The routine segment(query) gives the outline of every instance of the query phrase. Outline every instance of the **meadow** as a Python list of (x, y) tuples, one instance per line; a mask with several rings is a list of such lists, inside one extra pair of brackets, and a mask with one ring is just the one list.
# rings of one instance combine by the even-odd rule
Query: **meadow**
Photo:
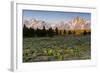
[(61, 36), (45, 37), (24, 37), (23, 40), (23, 62), (34, 62), (49, 61), (62, 61), (67, 60), (65, 61), (70, 60), (84, 60), (91, 59), (91, 37), (88, 33), (87, 35), (69, 35)]

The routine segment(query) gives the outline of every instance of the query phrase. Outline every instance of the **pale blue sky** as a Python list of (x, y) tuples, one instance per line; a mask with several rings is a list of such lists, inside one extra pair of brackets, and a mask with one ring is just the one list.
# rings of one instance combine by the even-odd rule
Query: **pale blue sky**
[(65, 12), (51, 11), (46, 11), (32, 10), (23, 10), (23, 19), (29, 19), (27, 20), (34, 18), (38, 20), (41, 20), (52, 23), (55, 23), (63, 21), (66, 22), (69, 20), (73, 19), (73, 18), (78, 16), (87, 20), (91, 20), (91, 13), (86, 13), (72, 12)]

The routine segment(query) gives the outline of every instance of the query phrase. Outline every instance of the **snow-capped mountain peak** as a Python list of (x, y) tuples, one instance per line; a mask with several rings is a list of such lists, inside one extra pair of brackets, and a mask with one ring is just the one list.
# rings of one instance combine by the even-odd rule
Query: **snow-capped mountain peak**
[(54, 30), (57, 26), (58, 29), (63, 30), (63, 29), (68, 30), (72, 30), (85, 29), (90, 29), (91, 23), (90, 21), (85, 19), (78, 16), (76, 17), (73, 18), (73, 19), (66, 23), (64, 22), (63, 21), (57, 24), (53, 23), (49, 23), (45, 21), (34, 19), (29, 20), (31, 21), (26, 20), (25, 19), (23, 24), (27, 26), (26, 27), (35, 29), (39, 28), (37, 29), (43, 29), (44, 25), (46, 29), (49, 29), (51, 26)]

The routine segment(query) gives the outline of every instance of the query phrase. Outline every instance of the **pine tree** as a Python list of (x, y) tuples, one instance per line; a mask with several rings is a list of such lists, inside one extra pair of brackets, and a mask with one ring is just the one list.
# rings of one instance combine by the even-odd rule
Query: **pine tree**
[(35, 29), (31, 28), (29, 30), (30, 37), (34, 37), (35, 35), (34, 30)]
[(41, 30), (37, 28), (35, 31), (35, 33), (37, 37), (41, 36), (40, 31)]
[(84, 30), (83, 35), (86, 35), (87, 34), (86, 30)]
[(51, 26), (48, 31), (48, 35), (49, 37), (53, 37), (54, 35), (54, 31)]
[(64, 28), (63, 34), (66, 35), (66, 30)]
[(47, 33), (44, 25), (42, 31), (42, 36), (47, 36)]
[(29, 35), (29, 30), (25, 25), (24, 23), (23, 30), (23, 37), (28, 37)]
[(59, 34), (58, 29), (56, 26), (55, 33), (57, 36)]
[(71, 30), (69, 30), (68, 32), (69, 36), (71, 34)]

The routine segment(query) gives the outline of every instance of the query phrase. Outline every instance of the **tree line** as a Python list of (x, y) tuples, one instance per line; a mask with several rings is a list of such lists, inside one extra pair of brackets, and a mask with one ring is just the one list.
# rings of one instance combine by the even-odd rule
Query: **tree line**
[[(40, 28), (35, 29), (31, 28), (27, 28), (24, 24), (23, 31), (23, 37), (51, 37), (59, 35), (65, 35), (69, 34), (67, 35), (76, 34), (79, 32), (74, 31), (76, 30), (71, 31), (73, 30), (59, 30), (57, 27), (54, 29), (53, 30), (51, 26), (49, 29), (44, 28), (46, 27), (44, 26), (43, 25), (43, 29), (38, 29)], [(80, 33), (80, 31), (79, 34), (84, 35), (91, 34), (90, 30), (88, 33), (85, 29), (84, 31)]]

